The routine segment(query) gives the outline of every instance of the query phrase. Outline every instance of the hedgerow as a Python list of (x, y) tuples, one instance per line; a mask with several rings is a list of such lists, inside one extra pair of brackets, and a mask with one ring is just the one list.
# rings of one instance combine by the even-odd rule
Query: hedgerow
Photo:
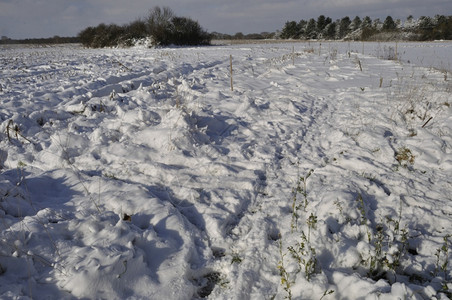
[(120, 26), (115, 24), (107, 25), (103, 23), (95, 27), (88, 27), (78, 34), (79, 41), (86, 47), (96, 48), (122, 46), (132, 46), (135, 41), (149, 37), (152, 41), (154, 46), (181, 45), (209, 45), (211, 40), (211, 35), (204, 30), (198, 23), (190, 18), (176, 16), (170, 8), (166, 7), (161, 8), (157, 6), (150, 10), (149, 15), (145, 20), (139, 19), (128, 24)]

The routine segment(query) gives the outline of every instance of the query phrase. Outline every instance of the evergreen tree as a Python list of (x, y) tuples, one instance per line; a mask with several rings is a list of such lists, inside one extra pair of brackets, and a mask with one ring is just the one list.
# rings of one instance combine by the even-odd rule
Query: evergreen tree
[(362, 29), (367, 27), (367, 28), (372, 26), (372, 21), (370, 17), (368, 16), (366, 16), (361, 23), (361, 27)]
[(287, 21), (281, 33), (281, 38), (286, 39), (294, 39), (299, 37), (299, 35), (298, 24), (294, 21)]
[(410, 31), (412, 31), (415, 27), (416, 26), (414, 18), (411, 14), (410, 16), (408, 16), (404, 24), (403, 25), (404, 29)]
[(366, 16), (363, 20), (361, 24), (361, 39), (364, 40), (368, 40), (376, 33), (376, 29), (372, 26), (372, 21), (370, 17), (368, 16)]
[(317, 30), (318, 32), (322, 32), (326, 26), (327, 25), (326, 23), (326, 19), (324, 15), (320, 15), (317, 20)]
[(349, 17), (348, 16), (343, 18), (342, 18), (339, 25), (339, 38), (344, 38), (350, 31), (350, 27), (351, 21)]
[(317, 29), (316, 21), (312, 18), (308, 21), (305, 32), (307, 38), (310, 39), (316, 39), (318, 34)]
[(354, 31), (360, 28), (362, 23), (362, 22), (359, 16), (356, 16), (353, 20), (351, 26), (353, 31)]
[(325, 25), (326, 23), (325, 27), (330, 24), (332, 23), (332, 19), (329, 17), (327, 17), (325, 21)]
[(433, 29), (433, 22), (431, 18), (427, 16), (421, 16), (419, 19), (419, 28), (422, 29), (429, 30)]
[(330, 22), (326, 27), (324, 33), (325, 38), (330, 39), (336, 39), (336, 23), (334, 22)]
[(396, 24), (391, 16), (387, 16), (383, 24), (383, 28), (381, 28), (385, 31), (393, 31), (397, 28)]
[[(298, 37), (302, 37), (308, 39), (322, 38), (333, 39), (342, 39), (347, 38), (350, 33), (361, 29), (361, 40), (371, 40), (391, 37), (392, 38), (405, 38), (423, 40), (432, 40), (437, 39), (452, 40), (452, 16), (438, 15), (434, 17), (422, 16), (416, 21), (411, 14), (404, 23), (400, 19), (394, 20), (391, 16), (387, 16), (382, 23), (379, 18), (372, 20), (368, 15), (361, 20), (357, 15), (352, 22), (348, 16), (334, 22), (330, 19), (321, 14), (316, 20), (312, 18), (309, 21), (301, 20), (298, 24), (294, 22), (287, 22), (283, 31), (283, 36)], [(410, 35), (405, 35), (393, 34), (389, 35), (385, 34), (378, 34), (384, 32), (393, 32), (397, 33), (398, 29)], [(353, 33), (353, 37), (356, 37), (356, 33)]]
[(372, 26), (377, 30), (381, 30), (382, 24), (379, 18), (377, 18), (373, 20), (373, 22)]
[(298, 30), (299, 38), (305, 38), (306, 40), (306, 31), (307, 23), (308, 23), (307, 21), (302, 19), (302, 20), (299, 21), (298, 26)]
[(447, 17), (444, 25), (443, 35), (443, 39), (448, 40), (452, 40), (452, 16), (448, 16), (450, 17)]
[(431, 18), (427, 16), (421, 16), (419, 19), (419, 31), (421, 35), (421, 40), (429, 40), (433, 39), (432, 34), (434, 26), (433, 22)]
[(431, 38), (432, 39), (438, 40), (443, 39), (451, 39), (452, 27), (452, 15), (451, 17), (447, 17), (443, 15), (436, 15), (434, 19), (434, 27), (432, 31)]

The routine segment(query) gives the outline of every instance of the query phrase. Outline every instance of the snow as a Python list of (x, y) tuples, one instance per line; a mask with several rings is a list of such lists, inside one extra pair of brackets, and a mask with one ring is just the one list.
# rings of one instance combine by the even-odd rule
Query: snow
[[(452, 170), (451, 43), (363, 43), (315, 42), (155, 49), (84, 49), (76, 45), (44, 47), (13, 46), (0, 48), (0, 255), (0, 298), (5, 299), (192, 299), (207, 297), (211, 299), (392, 299), (446, 299), (451, 296)], [(233, 58), (233, 91), (230, 86), (229, 57)], [(387, 60), (396, 49), (400, 60)]]

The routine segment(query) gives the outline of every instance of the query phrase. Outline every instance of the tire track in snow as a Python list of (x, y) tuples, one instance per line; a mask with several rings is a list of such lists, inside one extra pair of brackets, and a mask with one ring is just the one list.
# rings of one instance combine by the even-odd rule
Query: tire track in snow
[[(204, 253), (205, 243), (203, 219), (190, 202), (185, 200), (187, 188), (182, 186), (185, 181), (190, 182), (193, 177), (187, 169), (192, 167), (190, 159), (176, 155), (178, 162), (171, 162), (161, 157), (154, 157), (152, 149), (163, 144), (152, 145), (148, 129), (155, 130), (163, 129), (162, 134), (167, 134), (166, 125), (158, 126), (162, 121), (172, 123), (170, 131), (176, 132), (171, 142), (175, 150), (184, 148), (187, 136), (189, 142), (197, 140), (198, 136), (190, 137), (191, 133), (184, 130), (194, 129), (190, 123), (191, 116), (177, 102), (177, 86), (187, 82), (183, 78), (205, 67), (213, 68), (219, 63), (215, 61), (210, 64), (183, 64), (174, 68), (175, 63), (168, 62), (169, 66), (160, 62), (160, 68), (154, 66), (151, 71), (133, 72), (127, 75), (92, 78), (87, 76), (80, 86), (64, 87), (49, 99), (55, 104), (56, 114), (40, 114), (42, 116), (18, 117), (13, 120), (24, 128), (24, 135), (36, 127), (53, 134), (36, 157), (42, 159), (44, 168), (60, 167), (65, 164), (64, 160), (49, 159), (55, 161), (55, 165), (44, 165), (50, 156), (56, 158), (68, 152), (71, 163), (90, 190), (93, 177), (109, 176), (127, 188), (138, 187), (144, 188), (150, 196), (149, 206), (168, 208), (168, 215), (175, 215), (171, 220), (171, 227), (166, 220), (154, 224), (153, 210), (143, 209), (138, 212), (133, 199), (126, 200), (133, 193), (121, 194), (125, 199), (120, 199), (120, 195), (104, 190), (101, 197), (110, 198), (108, 203), (101, 204), (121, 215), (123, 211), (132, 216), (132, 222), (143, 229), (137, 233), (137, 244), (127, 252), (127, 259), (132, 265), (132, 253), (136, 250), (152, 270), (162, 276), (176, 266), (160, 266), (156, 261), (165, 261), (164, 255), (171, 255), (178, 262), (182, 256), (183, 263), (180, 268), (184, 270), (178, 276), (180, 282), (192, 277), (197, 285), (207, 271), (203, 270), (203, 260), (207, 259)], [(160, 243), (168, 243), (173, 253), (164, 253), (162, 245), (150, 246), (148, 240), (138, 237), (146, 232), (150, 235), (155, 234)], [(161, 120), (150, 125), (147, 119), (153, 111)], [(48, 106), (45, 94), (36, 94), (35, 102), (43, 97), (43, 107)], [(45, 127), (41, 129), (35, 121), (42, 117)], [(75, 274), (66, 281), (69, 285), (79, 277)], [(146, 228), (143, 224), (150, 220), (153, 226)], [(195, 90), (195, 81), (187, 84)], [(173, 211), (166, 206), (170, 203), (175, 207)], [(114, 268), (122, 270), (120, 261)], [(93, 141), (94, 147), (88, 147), (89, 141)], [(103, 179), (99, 179), (99, 194), (101, 182), (105, 184)], [(112, 218), (108, 222), (116, 222), (117, 218)], [(104, 150), (98, 145), (108, 145)], [(82, 248), (93, 244), (89, 241)], [(41, 106), (36, 106), (35, 110), (40, 110)], [(189, 194), (198, 193), (196, 189)], [(139, 193), (138, 199), (145, 194)], [(198, 197), (203, 197), (203, 193), (199, 193)], [(102, 220), (99, 228), (105, 224)], [(151, 254), (159, 257), (150, 258)], [(59, 111), (66, 112), (63, 116)], [(226, 134), (226, 128), (221, 134)]]

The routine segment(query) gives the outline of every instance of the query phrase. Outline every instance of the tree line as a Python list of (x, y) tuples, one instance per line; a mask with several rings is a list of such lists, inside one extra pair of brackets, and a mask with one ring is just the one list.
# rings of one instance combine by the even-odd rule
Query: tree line
[(141, 39), (150, 38), (153, 45), (164, 46), (173, 44), (176, 45), (205, 45), (210, 44), (212, 37), (198, 23), (190, 18), (176, 16), (170, 8), (166, 7), (161, 8), (157, 6), (150, 10), (148, 17), (144, 19), (139, 19), (125, 25), (120, 26), (115, 24), (107, 25), (103, 23), (95, 27), (89, 27), (77, 34), (80, 41), (84, 46), (94, 48), (118, 46), (132, 46), (136, 41)]
[(416, 41), (439, 40), (452, 40), (452, 16), (437, 15), (434, 17), (423, 16), (416, 20), (411, 15), (403, 22), (399, 19), (395, 20), (389, 15), (383, 22), (378, 18), (373, 20), (367, 16), (362, 19), (357, 15), (353, 20), (347, 16), (334, 22), (331, 18), (320, 15), (316, 20), (312, 18), (308, 20), (292, 21), (287, 21), (280, 33), (280, 37), (284, 39), (332, 39), (330, 40), (343, 39), (368, 41), (377, 40), (409, 40)]
[(423, 16), (417, 19), (410, 16), (404, 21), (387, 16), (383, 22), (378, 18), (373, 20), (367, 16), (362, 19), (357, 16), (353, 19), (347, 16), (334, 21), (329, 17), (321, 15), (316, 19), (312, 18), (308, 20), (292, 21), (287, 21), (281, 31), (246, 34), (239, 32), (234, 35), (225, 34), (216, 32), (208, 33), (200, 26), (198, 22), (186, 17), (177, 17), (169, 7), (153, 7), (146, 18), (136, 20), (124, 25), (108, 24), (102, 23), (95, 27), (89, 27), (83, 30), (75, 37), (58, 37), (15, 40), (2, 36), (0, 40), (0, 44), (47, 44), (70, 43), (81, 43), (86, 47), (97, 47), (132, 46), (138, 41), (147, 38), (151, 40), (152, 44), (164, 46), (172, 44), (177, 45), (209, 45), (212, 39), (229, 39), (233, 40), (250, 39), (335, 39), (372, 41), (381, 40), (406, 40), (417, 41), (440, 40), (452, 40), (452, 16), (437, 15), (433, 17)]
[(77, 37), (64, 37), (56, 36), (49, 38), (39, 38), (17, 39), (12, 39), (5, 36), (1, 36), (3, 37), (0, 40), (0, 44), (54, 44), (75, 43), (79, 43), (79, 38)]

